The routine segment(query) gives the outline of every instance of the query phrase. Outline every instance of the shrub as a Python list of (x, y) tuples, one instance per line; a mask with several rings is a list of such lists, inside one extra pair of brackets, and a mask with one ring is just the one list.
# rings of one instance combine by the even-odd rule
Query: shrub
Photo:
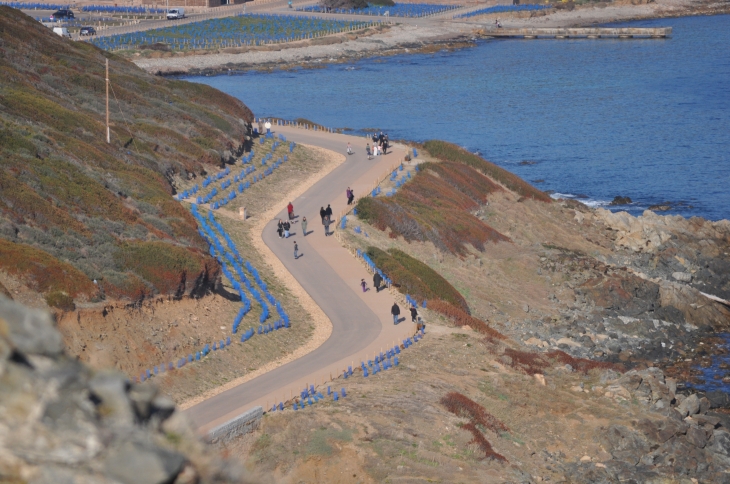
[(48, 305), (65, 311), (74, 311), (76, 308), (73, 298), (64, 293), (60, 291), (55, 291), (48, 294), (45, 299)]
[(545, 354), (546, 357), (557, 361), (560, 363), (571, 365), (575, 370), (583, 373), (587, 373), (593, 369), (610, 369), (621, 372), (625, 371), (625, 368), (621, 365), (608, 362), (597, 361), (583, 358), (576, 358), (560, 350), (553, 350)]
[(472, 167), (502, 184), (510, 190), (524, 197), (550, 203), (551, 199), (548, 195), (529, 184), (516, 175), (478, 156), (473, 154), (458, 146), (444, 141), (434, 140), (429, 140), (424, 145), (425, 149), (432, 155), (440, 160), (458, 162)]
[(469, 308), (464, 298), (449, 282), (428, 266), (398, 249), (392, 248), (387, 252), (375, 247), (369, 247), (366, 252), (380, 270), (390, 278), (401, 293), (410, 295), (419, 300), (433, 301), (442, 299), (447, 300), (452, 304), (460, 306), (462, 312), (468, 312)]
[(485, 458), (506, 462), (506, 458), (495, 452), (491, 445), (486, 439), (480, 430), (478, 426), (488, 429), (497, 434), (501, 432), (509, 432), (509, 428), (505, 424), (489, 413), (480, 405), (464, 395), (457, 392), (450, 392), (441, 399), (440, 403), (450, 412), (460, 417), (468, 419), (470, 421), (461, 428), (472, 433), (473, 437), (470, 443), (475, 443), (485, 454)]
[(499, 340), (503, 340), (507, 338), (496, 330), (491, 327), (483, 321), (474, 317), (455, 306), (445, 301), (437, 300), (428, 302), (428, 308), (449, 318), (455, 325), (460, 327), (467, 325), (478, 332), (484, 334), (489, 338)]
[(380, 230), (390, 228), (392, 237), (402, 236), (408, 241), (429, 241), (442, 251), (463, 255), (467, 253), (467, 246), (470, 245), (481, 251), (485, 250), (485, 242), (509, 241), (509, 239), (486, 224), (471, 213), (487, 200), (487, 195), (498, 188), (486, 177), (470, 167), (456, 164), (445, 164), (421, 170), (411, 182), (407, 183), (392, 197), (363, 197), (357, 202), (358, 216), (365, 221), (370, 223)]
[(20, 276), (34, 290), (44, 293), (58, 291), (64, 291), (73, 298), (82, 295), (90, 296), (95, 292), (95, 287), (86, 275), (71, 265), (61, 261), (46, 252), (24, 244), (15, 243), (0, 239), (0, 268), (10, 274)]

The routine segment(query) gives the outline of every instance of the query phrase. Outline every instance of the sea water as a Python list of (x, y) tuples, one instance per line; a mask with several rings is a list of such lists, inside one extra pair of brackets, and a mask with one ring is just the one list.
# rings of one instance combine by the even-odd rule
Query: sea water
[(616, 196), (629, 196), (634, 203), (619, 208), (638, 214), (653, 204), (672, 203), (669, 213), (713, 219), (730, 218), (730, 15), (632, 22), (631, 26), (672, 26), (671, 39), (621, 40), (485, 40), (473, 48), (430, 54), (408, 54), (327, 65), (322, 68), (255, 72), (209, 77), (187, 77), (192, 81), (209, 84), (241, 99), (258, 116), (272, 116), (290, 119), (301, 117), (329, 127), (349, 127), (360, 133), (369, 128), (386, 131), (391, 139), (423, 140), (442, 139), (455, 143), (512, 171), (555, 196), (570, 196), (593, 206), (606, 206)]

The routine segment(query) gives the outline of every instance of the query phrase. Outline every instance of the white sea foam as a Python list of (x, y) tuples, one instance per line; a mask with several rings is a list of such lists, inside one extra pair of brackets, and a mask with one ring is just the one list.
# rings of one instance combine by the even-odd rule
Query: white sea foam
[(561, 199), (566, 199), (575, 200), (579, 201), (585, 205), (592, 208), (609, 206), (610, 201), (606, 200), (596, 200), (589, 198), (572, 194), (568, 194), (556, 192), (551, 194), (550, 193), (550, 197), (556, 200)]

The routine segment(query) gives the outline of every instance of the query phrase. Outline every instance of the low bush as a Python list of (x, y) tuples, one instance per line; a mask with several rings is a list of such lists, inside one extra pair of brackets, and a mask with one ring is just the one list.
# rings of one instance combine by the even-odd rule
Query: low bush
[(486, 429), (498, 434), (502, 432), (509, 432), (509, 428), (502, 422), (488, 412), (480, 405), (464, 395), (457, 392), (451, 392), (441, 398), (440, 402), (448, 411), (460, 417), (468, 419), (469, 423), (465, 424), (461, 428), (472, 433), (473, 437), (471, 442), (477, 445), (485, 454), (485, 458), (488, 458), (505, 462), (506, 460), (503, 456), (495, 452), (490, 443), (487, 441), (479, 427)]
[(584, 373), (588, 373), (591, 369), (602, 369), (600, 370), (610, 369), (621, 372), (625, 371), (625, 368), (621, 365), (608, 362), (597, 361), (583, 358), (576, 358), (560, 350), (553, 350), (545, 354), (545, 356), (562, 364), (569, 364), (577, 371)]
[(445, 161), (459, 162), (472, 167), (500, 183), (512, 191), (524, 197), (550, 203), (551, 199), (548, 195), (529, 184), (516, 175), (454, 144), (443, 141), (435, 140), (425, 142), (424, 147), (430, 154), (439, 159)]
[(55, 291), (48, 294), (45, 299), (48, 305), (52, 307), (60, 309), (64, 311), (74, 311), (76, 308), (73, 298), (66, 294), (60, 291)]
[(470, 167), (451, 163), (445, 163), (440, 166), (429, 164), (410, 182), (405, 184), (393, 197), (363, 197), (357, 202), (358, 216), (380, 230), (391, 229), (391, 237), (403, 236), (407, 241), (429, 241), (442, 251), (456, 254), (465, 255), (469, 245), (483, 252), (487, 242), (509, 241), (509, 239), (486, 224), (471, 213), (485, 203), (488, 195), (499, 188), (486, 177)]
[(450, 319), (455, 325), (460, 327), (467, 325), (476, 331), (485, 335), (490, 339), (499, 340), (504, 340), (506, 337), (483, 321), (474, 317), (455, 306), (445, 301), (437, 300), (428, 302), (428, 308)]
[(411, 295), (415, 299), (432, 301), (445, 300), (451, 305), (458, 306), (462, 313), (469, 312), (468, 304), (461, 294), (445, 279), (427, 265), (410, 256), (402, 251), (392, 248), (386, 252), (375, 247), (369, 247), (366, 252), (380, 270), (390, 278), (401, 293)]
[(61, 261), (46, 252), (27, 245), (0, 239), (0, 269), (10, 274), (21, 277), (29, 287), (39, 292), (46, 293), (57, 291), (63, 291), (71, 297), (90, 296), (96, 292), (95, 287), (90, 279), (83, 273), (70, 264)]

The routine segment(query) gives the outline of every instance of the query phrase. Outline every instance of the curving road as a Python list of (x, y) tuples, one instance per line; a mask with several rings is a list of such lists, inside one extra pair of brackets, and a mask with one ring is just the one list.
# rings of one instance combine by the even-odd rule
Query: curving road
[[(288, 140), (316, 146), (343, 153), (349, 140), (356, 152), (293, 202), (295, 215), (307, 216), (309, 235), (302, 237), (299, 220), (292, 227), (293, 237), (281, 240), (276, 232), (276, 220), (287, 218), (285, 209), (267, 224), (262, 235), (264, 241), (330, 319), (333, 326), (331, 335), (325, 343), (311, 353), (256, 378), (208, 399), (186, 410), (186, 414), (191, 418), (201, 433), (206, 433), (211, 429), (236, 417), (251, 407), (288, 399), (291, 390), (296, 396), (307, 383), (321, 382), (324, 374), (338, 374), (354, 362), (357, 366), (365, 356), (393, 345), (413, 329), (411, 324), (402, 323), (395, 327), (389, 313), (393, 300), (388, 291), (362, 293), (359, 283), (363, 277), (372, 286), (371, 278), (363, 266), (333, 236), (325, 237), (319, 216), (319, 207), (331, 204), (335, 216), (346, 208), (345, 191), (349, 185), (358, 196), (369, 192), (375, 181), (395, 165), (404, 156), (401, 150), (368, 161), (364, 151), (365, 139), (331, 133), (315, 132), (277, 126), (277, 131), (285, 135)], [(301, 257), (295, 261), (293, 254), (293, 240), (298, 241)]]

